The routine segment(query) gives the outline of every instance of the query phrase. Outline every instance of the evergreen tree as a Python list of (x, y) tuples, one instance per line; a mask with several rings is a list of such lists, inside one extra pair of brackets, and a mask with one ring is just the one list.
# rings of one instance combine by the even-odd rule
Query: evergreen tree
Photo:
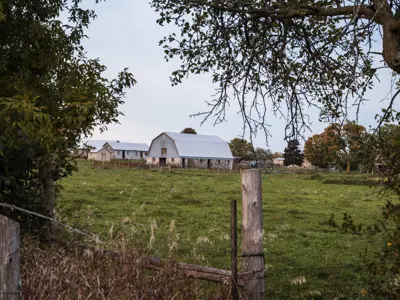
[(289, 140), (287, 146), (284, 150), (284, 165), (286, 166), (294, 164), (295, 165), (301, 166), (303, 163), (304, 159), (304, 155), (299, 148), (299, 144), (298, 140), (294, 139), (295, 140)]

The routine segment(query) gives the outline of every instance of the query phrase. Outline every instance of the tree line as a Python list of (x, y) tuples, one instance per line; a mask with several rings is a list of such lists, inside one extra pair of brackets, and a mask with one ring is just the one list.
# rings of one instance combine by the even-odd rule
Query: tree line
[[(305, 156), (313, 165), (324, 168), (331, 166), (336, 166), (349, 172), (353, 169), (360, 167), (367, 171), (372, 171), (376, 165), (383, 165), (386, 167), (393, 164), (387, 161), (388, 157), (387, 153), (388, 149), (392, 149), (400, 140), (395, 140), (398, 136), (399, 126), (394, 124), (384, 124), (377, 130), (368, 131), (365, 127), (354, 122), (349, 121), (343, 124), (335, 123), (328, 126), (322, 133), (311, 136), (306, 142), (304, 148), (304, 152)], [(396, 152), (392, 152), (392, 156), (397, 158)]]

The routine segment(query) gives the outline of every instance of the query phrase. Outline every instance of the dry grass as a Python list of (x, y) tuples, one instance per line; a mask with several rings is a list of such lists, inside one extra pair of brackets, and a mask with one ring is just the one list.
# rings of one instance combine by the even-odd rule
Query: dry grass
[(62, 246), (58, 244), (48, 245), (40, 244), (37, 240), (25, 237), (21, 246), (22, 274), (23, 290), (22, 299), (36, 300), (75, 299), (116, 299), (120, 300), (127, 299), (187, 299), (229, 299), (229, 287), (211, 283), (206, 283), (186, 278), (176, 270), (173, 266), (166, 264), (159, 268), (151, 270), (145, 269), (140, 255), (134, 252), (116, 253), (89, 250), (76, 246)]

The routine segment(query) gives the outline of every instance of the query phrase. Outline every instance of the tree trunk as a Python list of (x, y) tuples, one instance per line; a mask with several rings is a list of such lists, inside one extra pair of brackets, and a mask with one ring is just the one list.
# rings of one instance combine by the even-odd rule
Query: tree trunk
[[(40, 178), (43, 194), (43, 199), (41, 205), (41, 209), (43, 209), (39, 212), (48, 217), (53, 218), (54, 214), (55, 190), (55, 186), (54, 181), (51, 174), (54, 168), (53, 159), (51, 158), (46, 158), (46, 160), (40, 165), (39, 170), (39, 180)], [(54, 227), (52, 221), (45, 219), (40, 220), (41, 225), (40, 234), (40, 239), (43, 241), (51, 241), (54, 236)]]
[(346, 172), (349, 174), (351, 170), (351, 164), (349, 159), (347, 159), (347, 163)]
[(386, 63), (392, 70), (398, 74), (400, 74), (400, 25), (399, 21), (393, 14), (391, 9), (386, 0), (374, 0), (373, 3), (377, 10), (377, 14), (376, 19), (378, 23), (382, 24), (383, 40), (383, 58)]

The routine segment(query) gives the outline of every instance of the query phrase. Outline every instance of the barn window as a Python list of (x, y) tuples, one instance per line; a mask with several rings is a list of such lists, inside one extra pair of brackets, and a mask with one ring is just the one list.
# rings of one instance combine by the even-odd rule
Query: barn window
[(154, 158), (153, 156), (152, 161), (155, 162), (155, 157)]
[(221, 160), (216, 161), (220, 164), (221, 162)]
[(202, 159), (200, 159), (200, 163), (203, 163), (205, 161)]
[(167, 148), (161, 148), (161, 156), (166, 156), (167, 154)]
[(139, 152), (136, 151), (136, 156), (139, 156)]
[(174, 158), (171, 158), (171, 162), (174, 162), (175, 161)]
[(145, 152), (145, 156), (148, 156), (148, 152)]

